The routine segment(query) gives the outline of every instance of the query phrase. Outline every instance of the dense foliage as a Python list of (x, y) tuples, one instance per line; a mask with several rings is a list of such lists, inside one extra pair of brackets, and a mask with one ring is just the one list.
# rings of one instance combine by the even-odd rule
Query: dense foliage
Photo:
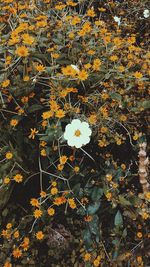
[[(8, 267), (15, 266), (70, 266), (103, 267), (110, 266), (137, 267), (148, 266), (150, 253), (149, 244), (150, 233), (148, 233), (150, 192), (148, 187), (142, 187), (142, 182), (139, 178), (139, 161), (138, 156), (140, 145), (147, 142), (148, 109), (150, 105), (148, 97), (150, 51), (148, 51), (148, 31), (149, 25), (148, 0), (119, 1), (111, 0), (102, 1), (72, 0), (59, 1), (49, 0), (0, 0), (0, 7), (0, 159), (0, 221), (1, 227), (0, 250), (0, 266)], [(68, 125), (76, 119), (88, 127), (83, 132), (86, 141), (85, 146), (75, 143), (72, 147), (70, 136), (66, 134), (66, 140), (64, 133)], [(77, 128), (75, 132), (76, 137), (80, 136), (81, 132)], [(147, 172), (144, 178), (147, 179)]]

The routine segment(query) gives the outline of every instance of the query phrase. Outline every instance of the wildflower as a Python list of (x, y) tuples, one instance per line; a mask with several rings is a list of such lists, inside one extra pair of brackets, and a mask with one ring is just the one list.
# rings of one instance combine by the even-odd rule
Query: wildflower
[(108, 201), (110, 201), (112, 197), (112, 193), (111, 192), (107, 192), (109, 193), (106, 193), (106, 197)]
[(17, 174), (12, 178), (18, 183), (22, 182), (23, 178), (24, 177), (20, 174)]
[(45, 67), (41, 64), (37, 64), (35, 67), (35, 68), (38, 72), (42, 72), (45, 71)]
[(56, 111), (56, 115), (55, 116), (60, 119), (61, 117), (62, 119), (65, 115), (65, 111), (61, 110), (63, 109), (58, 109), (60, 110)]
[(52, 216), (56, 213), (55, 212), (54, 208), (48, 208), (48, 210), (47, 211), (49, 216)]
[(6, 80), (4, 80), (1, 85), (4, 89), (5, 88), (9, 86), (10, 82), (10, 80), (8, 79)]
[(16, 54), (17, 55), (21, 57), (25, 57), (29, 55), (29, 53), (28, 48), (24, 46), (21, 46), (17, 48), (15, 52)]
[(42, 211), (40, 209), (36, 209), (34, 212), (34, 217), (37, 219), (41, 217), (42, 215)]
[(99, 60), (98, 58), (94, 60), (93, 63), (93, 67), (92, 67), (94, 71), (99, 71), (101, 64), (100, 58)]
[(137, 236), (140, 240), (141, 239), (143, 235), (142, 236), (142, 232), (137, 232)]
[(33, 197), (30, 201), (30, 204), (35, 207), (39, 207), (39, 203), (38, 199), (34, 198)]
[(55, 187), (54, 186), (51, 190), (51, 194), (54, 195), (56, 195), (58, 193), (58, 189)]
[(120, 18), (116, 16), (113, 17), (115, 22), (118, 23), (118, 27), (119, 26), (121, 22), (121, 18)]
[(38, 231), (36, 234), (36, 235), (37, 240), (42, 240), (44, 237), (44, 235), (42, 231)]
[(97, 120), (97, 119), (96, 115), (90, 115), (90, 118), (89, 116), (88, 121), (91, 125), (95, 125)]
[(22, 80), (26, 82), (30, 80), (30, 77), (27, 75), (26, 75), (22, 78), (24, 79)]
[(47, 192), (41, 191), (40, 194), (41, 197), (45, 198), (47, 194), (45, 193)]
[(6, 226), (7, 229), (11, 229), (12, 228), (12, 224), (10, 223), (9, 222)]
[(141, 79), (143, 76), (141, 72), (136, 71), (134, 74), (134, 77), (137, 79)]
[(63, 164), (58, 164), (57, 167), (58, 170), (61, 171), (63, 170), (64, 166)]
[(17, 249), (14, 249), (12, 253), (14, 258), (20, 258), (22, 256), (22, 252), (19, 248), (15, 248)]
[(110, 181), (108, 182), (112, 181), (112, 175), (111, 174), (107, 174), (106, 177), (107, 181)]
[(150, 13), (148, 9), (145, 9), (143, 12), (144, 18), (148, 18), (150, 15)]
[(145, 198), (148, 200), (150, 200), (150, 192), (146, 192), (148, 193), (145, 193)]
[(21, 245), (21, 246), (25, 252), (26, 251), (27, 251), (29, 247), (29, 243), (30, 241), (28, 237), (24, 237), (23, 242)]
[(12, 264), (9, 262), (4, 262), (6, 263), (2, 266), (5, 267), (12, 267)]
[(41, 156), (45, 156), (43, 157), (47, 156), (46, 150), (44, 149), (43, 148), (40, 152)]
[(44, 120), (48, 119), (52, 117), (53, 117), (53, 113), (50, 109), (50, 111), (43, 112), (42, 117)]
[(76, 167), (75, 165), (74, 170), (76, 173), (79, 172), (80, 169), (77, 165)]
[(62, 156), (61, 156), (59, 160), (60, 160), (60, 164), (65, 164), (67, 162), (68, 158), (68, 157), (64, 155)]
[(13, 158), (13, 154), (11, 152), (7, 152), (5, 156), (7, 158), (5, 159), (9, 159), (8, 160)]
[(10, 182), (10, 178), (9, 177), (5, 177), (4, 180), (4, 184), (9, 184)]
[(90, 261), (91, 257), (91, 254), (90, 253), (86, 253), (84, 256), (84, 261), (87, 262), (85, 261)]
[(19, 231), (15, 231), (13, 235), (14, 237), (15, 238), (19, 238)]
[(13, 127), (14, 127), (18, 124), (18, 120), (17, 119), (13, 119), (10, 121), (10, 125)]
[(65, 203), (66, 203), (66, 198), (62, 196), (63, 197), (59, 197), (55, 198), (53, 203), (57, 206), (59, 206)]
[(94, 216), (88, 215), (84, 217), (84, 221), (88, 222), (92, 221), (93, 217)]
[(70, 208), (75, 209), (76, 208), (76, 204), (74, 200), (74, 198), (70, 198), (68, 199), (68, 203), (70, 207)]
[(88, 74), (85, 70), (81, 70), (78, 74), (78, 76), (79, 80), (83, 81), (87, 79), (88, 78)]
[(79, 148), (83, 146), (84, 145), (88, 144), (90, 141), (90, 137), (92, 132), (90, 128), (89, 129), (89, 124), (86, 122), (82, 122), (78, 119), (73, 119), (71, 123), (66, 126), (64, 135), (64, 139), (67, 140), (68, 145), (73, 147), (74, 145), (77, 148)]
[(34, 38), (28, 34), (24, 33), (26, 34), (24, 34), (21, 36), (23, 40), (23, 43), (28, 45), (32, 45), (34, 42)]
[(36, 128), (32, 129), (31, 127), (31, 134), (29, 136), (30, 139), (35, 139), (35, 135), (39, 132), (38, 131)]
[(87, 15), (90, 17), (95, 17), (96, 15), (93, 8), (92, 8), (87, 11)]

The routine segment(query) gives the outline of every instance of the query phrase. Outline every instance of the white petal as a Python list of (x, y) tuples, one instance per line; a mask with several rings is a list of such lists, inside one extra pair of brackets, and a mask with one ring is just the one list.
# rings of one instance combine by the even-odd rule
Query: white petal
[(92, 133), (91, 129), (88, 127), (84, 127), (83, 129), (82, 127), (81, 134), (86, 136), (90, 136)]
[(83, 145), (85, 145), (89, 143), (90, 142), (90, 138), (89, 137), (85, 137), (87, 138), (84, 138)]
[(73, 145), (74, 147), (76, 143), (76, 139), (73, 135), (73, 137), (68, 139), (67, 142), (68, 145), (72, 147)]
[(71, 125), (76, 129), (78, 129), (79, 126), (80, 128), (81, 122), (79, 119), (74, 119), (73, 121), (72, 119)]

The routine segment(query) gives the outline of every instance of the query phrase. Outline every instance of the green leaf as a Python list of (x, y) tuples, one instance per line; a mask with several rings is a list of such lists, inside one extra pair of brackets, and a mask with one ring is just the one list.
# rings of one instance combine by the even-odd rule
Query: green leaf
[(123, 206), (130, 206), (133, 204), (129, 203), (131, 202), (127, 200), (127, 198), (126, 200), (124, 196), (120, 195), (119, 196), (119, 203)]
[(96, 202), (88, 206), (87, 211), (89, 215), (92, 215), (96, 213), (100, 206), (100, 201), (99, 201), (97, 202)]
[(115, 92), (114, 92), (110, 94), (111, 98), (116, 100), (121, 101), (122, 98), (121, 95)]
[(116, 214), (114, 222), (115, 226), (121, 226), (123, 223), (123, 219), (120, 211), (118, 210)]
[(83, 232), (83, 238), (85, 245), (85, 246), (87, 250), (91, 247), (92, 243), (92, 235), (89, 229), (87, 227)]
[(92, 194), (91, 197), (93, 201), (97, 201), (100, 200), (101, 196), (102, 198), (103, 193), (103, 189), (98, 187), (94, 187), (92, 190)]
[(97, 215), (94, 215), (92, 219), (89, 223), (90, 230), (92, 234), (96, 235), (98, 238), (99, 234), (99, 219)]

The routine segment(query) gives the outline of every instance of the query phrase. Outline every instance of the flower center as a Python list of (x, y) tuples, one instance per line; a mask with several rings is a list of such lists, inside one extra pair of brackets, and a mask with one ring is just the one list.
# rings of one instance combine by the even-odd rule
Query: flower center
[(75, 136), (79, 137), (81, 134), (80, 130), (78, 128), (75, 132)]

